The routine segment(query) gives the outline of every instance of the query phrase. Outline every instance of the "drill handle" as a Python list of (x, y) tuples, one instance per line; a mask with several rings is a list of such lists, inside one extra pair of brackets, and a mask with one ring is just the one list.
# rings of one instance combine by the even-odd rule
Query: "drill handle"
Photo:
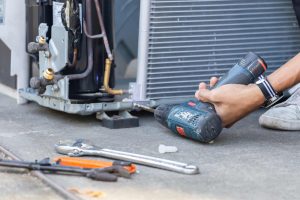
[(262, 58), (255, 54), (251, 52), (249, 52), (249, 53), (231, 68), (229, 72), (220, 79), (214, 88), (219, 87), (226, 84), (240, 84), (247, 85), (254, 82), (260, 76), (267, 70), (267, 66), (265, 62)]
[(220, 78), (216, 85), (213, 87), (212, 88), (212, 89), (228, 84), (241, 84), (248, 85), (249, 83), (253, 83), (256, 78), (256, 77), (253, 76), (249, 71), (242, 67), (237, 64), (227, 73), (227, 74)]

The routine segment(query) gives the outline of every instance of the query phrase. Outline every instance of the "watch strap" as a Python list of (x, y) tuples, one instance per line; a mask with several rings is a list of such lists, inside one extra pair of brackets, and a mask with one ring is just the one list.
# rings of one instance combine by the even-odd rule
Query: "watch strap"
[(256, 83), (257, 86), (259, 87), (265, 98), (265, 103), (264, 107), (266, 107), (266, 108), (270, 107), (276, 103), (283, 97), (282, 93), (278, 94), (274, 89), (268, 80), (262, 76), (260, 76), (258, 81)]
[(261, 76), (260, 78), (259, 76), (259, 80), (256, 83), (256, 84), (260, 89), (264, 95), (266, 100), (268, 101), (269, 100), (273, 98), (274, 97), (278, 96), (277, 92), (274, 90), (272, 86), (267, 79)]

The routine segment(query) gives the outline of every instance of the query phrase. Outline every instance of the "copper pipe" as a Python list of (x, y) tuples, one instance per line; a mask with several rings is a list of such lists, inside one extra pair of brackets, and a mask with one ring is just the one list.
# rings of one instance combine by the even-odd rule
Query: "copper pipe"
[(107, 36), (104, 23), (101, 11), (101, 6), (100, 8), (99, 0), (94, 0), (95, 5), (96, 7), (98, 19), (101, 30), (102, 33), (101, 33), (103, 36), (103, 40), (104, 44), (108, 57), (112, 62), (113, 59), (113, 55), (112, 55), (110, 47)]
[(110, 76), (111, 70), (112, 61), (110, 59), (106, 59), (105, 67), (104, 80), (103, 86), (106, 93), (107, 92), (108, 94), (115, 95), (122, 95), (126, 92), (123, 90), (118, 90), (110, 88), (109, 83)]
[(73, 51), (73, 59), (72, 63), (68, 63), (68, 67), (75, 67), (77, 64), (78, 53), (78, 49), (76, 47)]
[(100, 4), (98, 0), (94, 0), (95, 5), (96, 7), (98, 19), (101, 30), (101, 36), (103, 37), (103, 41), (108, 57), (105, 62), (105, 69), (103, 86), (104, 90), (109, 94), (114, 95), (123, 95), (124, 93), (128, 93), (124, 90), (122, 90), (114, 89), (110, 88), (109, 83), (110, 76), (111, 72), (111, 67), (113, 59), (113, 55), (112, 54), (107, 36), (103, 19), (102, 15), (101, 10)]
[(103, 34), (92, 35), (89, 33), (88, 32), (86, 27), (87, 25), (86, 26), (86, 22), (84, 19), (83, 24), (83, 29), (86, 36), (87, 37), (91, 39), (98, 39), (103, 38)]
[[(73, 80), (80, 79), (84, 78), (90, 74), (93, 68), (93, 48), (92, 39), (87, 38), (87, 46), (88, 52), (87, 50), (88, 58), (88, 64), (86, 69), (83, 73), (77, 74), (65, 75), (70, 79), (68, 80)], [(92, 10), (91, 12), (92, 5), (90, 0), (86, 0), (86, 18), (87, 28), (90, 33), (92, 30)]]

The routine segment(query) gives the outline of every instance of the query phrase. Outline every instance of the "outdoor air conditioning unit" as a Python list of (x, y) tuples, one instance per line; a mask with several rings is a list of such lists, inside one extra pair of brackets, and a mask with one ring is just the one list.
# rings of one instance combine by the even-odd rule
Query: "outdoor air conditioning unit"
[[(269, 74), (297, 53), (300, 49), (300, 31), (293, 5), (292, 0), (222, 0), (140, 0), (140, 16), (139, 27), (127, 29), (139, 30), (137, 73), (134, 80), (123, 85), (121, 90), (114, 89), (119, 80), (115, 78), (114, 63), (118, 63), (118, 56), (136, 41), (137, 37), (130, 33), (126, 34), (122, 33), (122, 37), (116, 37), (116, 32), (121, 32), (124, 21), (134, 12), (138, 11), (138, 4), (133, 1), (117, 0), (113, 1), (89, 0), (48, 0), (44, 1), (26, 0), (28, 52), (35, 61), (35, 66), (39, 66), (37, 74), (31, 76), (31, 88), (23, 88), (19, 90), (20, 95), (27, 100), (34, 101), (42, 106), (68, 113), (86, 115), (97, 113), (97, 118), (112, 124), (119, 119), (121, 126), (130, 126), (127, 119), (137, 125), (138, 121), (127, 112), (136, 109), (137, 104), (154, 107), (162, 103), (168, 103), (181, 102), (193, 96), (200, 81), (208, 81), (213, 76), (222, 76), (238, 60), (249, 51), (253, 51), (263, 57), (269, 65)], [(121, 113), (119, 118), (110, 118), (105, 112), (117, 111)], [(122, 16), (122, 20), (116, 20), (119, 13), (127, 14)], [(129, 37), (131, 42), (125, 44), (123, 40)], [(116, 21), (120, 22), (118, 28), (114, 25)], [(121, 63), (116, 69), (120, 68)]]
[(254, 0), (250, 1), (240, 0), (228, 0), (224, 1), (204, 0), (141, 0), (140, 27), (137, 82), (135, 86), (136, 90), (134, 100), (143, 101), (153, 101), (157, 104), (175, 101), (179, 102), (192, 97), (200, 81), (209, 81), (210, 77), (215, 76), (219, 77), (232, 67), (235, 62), (249, 51), (253, 51), (265, 59), (269, 67), (269, 74), (299, 52), (300, 48), (300, 34), (299, 27), (293, 6), (292, 0)]

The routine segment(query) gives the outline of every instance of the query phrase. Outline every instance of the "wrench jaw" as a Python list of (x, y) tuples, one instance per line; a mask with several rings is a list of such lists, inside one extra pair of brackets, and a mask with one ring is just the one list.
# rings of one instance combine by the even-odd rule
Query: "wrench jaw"
[(89, 142), (89, 141), (81, 139), (79, 139), (75, 141), (76, 142), (69, 140), (63, 141), (59, 141), (59, 143), (55, 145), (55, 148), (56, 152), (61, 154), (66, 155), (73, 157), (88, 156), (93, 156), (99, 154), (96, 152), (102, 149), (98, 147), (97, 147)]
[(67, 146), (55, 145), (55, 149), (57, 153), (70, 156), (75, 155), (79, 155), (77, 154), (81, 151), (77, 148)]
[(85, 140), (81, 139), (79, 139), (75, 141), (76, 142), (69, 140), (63, 141), (59, 141), (59, 143), (55, 145), (55, 148), (57, 152), (65, 155), (69, 155), (79, 156), (84, 155), (84, 152), (82, 151), (90, 151), (100, 149), (93, 145), (89, 144), (89, 142)]
[(73, 151), (68, 153), (67, 155), (71, 157), (78, 157), (86, 155), (85, 154), (82, 150), (78, 149), (73, 149)]
[(97, 147), (90, 142), (90, 141), (82, 139), (79, 139), (77, 140), (70, 145), (73, 147), (77, 147), (83, 150), (98, 150), (102, 148)]
[(55, 145), (55, 148), (56, 152), (61, 154), (66, 155), (73, 157), (77, 157), (85, 155), (84, 154), (84, 153), (80, 147), (72, 145), (74, 144), (74, 140), (73, 142), (71, 141), (60, 141), (59, 143)]

